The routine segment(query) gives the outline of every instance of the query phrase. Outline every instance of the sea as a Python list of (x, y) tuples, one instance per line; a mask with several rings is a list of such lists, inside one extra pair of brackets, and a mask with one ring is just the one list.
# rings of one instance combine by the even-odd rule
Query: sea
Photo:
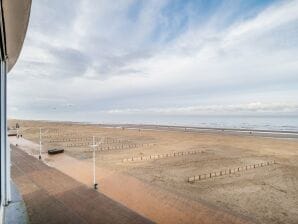
[(100, 121), (101, 123), (112, 124), (135, 124), (166, 125), (181, 126), (194, 127), (215, 128), (238, 129), (264, 130), (269, 131), (283, 131), (298, 132), (298, 116), (246, 116), (248, 115), (240, 116), (230, 116), (226, 115), (222, 116), (214, 115), (210, 116), (206, 115), (202, 116), (171, 116), (133, 116), (119, 117), (115, 116), (111, 119)]

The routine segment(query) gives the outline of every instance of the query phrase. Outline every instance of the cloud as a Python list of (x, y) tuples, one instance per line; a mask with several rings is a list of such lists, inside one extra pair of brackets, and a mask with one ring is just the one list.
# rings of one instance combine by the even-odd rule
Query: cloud
[(258, 115), (262, 114), (271, 113), (298, 113), (298, 103), (265, 103), (256, 102), (252, 103), (244, 104), (220, 105), (205, 105), (199, 106), (179, 107), (157, 108), (145, 108), (139, 109), (135, 108), (119, 109), (114, 109), (106, 111), (101, 111), (109, 114), (122, 115), (120, 114), (127, 115), (146, 115), (150, 114), (159, 115), (229, 115), (234, 114), (241, 115), (249, 113), (258, 113)]
[[(208, 109), (214, 109), (216, 113), (224, 112), (247, 111), (251, 113), (283, 111), (282, 107), (290, 111), (290, 106), (298, 102), (298, 39), (298, 1), (255, 3), (224, 1), (217, 5), (195, 1), (176, 1), (162, 0), (142, 1), (128, 0), (117, 2), (83, 0), (75, 3), (55, 1), (39, 1), (33, 2), (29, 28), (21, 57), (9, 76), (9, 108), (18, 108), (18, 112), (11, 110), (12, 115), (23, 115), (32, 118), (38, 114), (45, 119), (49, 117), (61, 118), (67, 104), (75, 105), (71, 109), (77, 113), (93, 113), (96, 119), (97, 111), (119, 111), (148, 109), (148, 113), (157, 113), (153, 109), (187, 113), (201, 113)], [(245, 108), (251, 102), (262, 102), (256, 110)], [(261, 109), (261, 105), (270, 105), (271, 110)], [(53, 107), (58, 108), (54, 114), (50, 112)], [(75, 113), (71, 113), (68, 118), (74, 119)], [(228, 110), (232, 105), (244, 105), (232, 107)], [(273, 107), (279, 105), (280, 110)]]

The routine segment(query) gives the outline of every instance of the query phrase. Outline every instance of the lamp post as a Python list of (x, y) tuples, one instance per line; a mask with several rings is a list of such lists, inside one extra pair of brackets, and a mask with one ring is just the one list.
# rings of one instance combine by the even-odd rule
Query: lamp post
[(41, 128), (39, 128), (39, 141), (40, 139), (39, 144), (39, 160), (41, 160), (41, 156), (42, 146), (42, 139), (41, 132)]
[(93, 149), (93, 185), (94, 189), (97, 189), (97, 185), (98, 185), (96, 182), (96, 157), (95, 150), (98, 145), (95, 144), (95, 138), (93, 135), (93, 144), (91, 146)]

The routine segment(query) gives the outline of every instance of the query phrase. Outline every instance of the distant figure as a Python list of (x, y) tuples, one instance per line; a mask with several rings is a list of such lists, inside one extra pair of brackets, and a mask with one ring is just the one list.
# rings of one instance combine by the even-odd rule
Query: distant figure
[(17, 122), (15, 126), (17, 130), (18, 129), (20, 128), (20, 127), (18, 123)]

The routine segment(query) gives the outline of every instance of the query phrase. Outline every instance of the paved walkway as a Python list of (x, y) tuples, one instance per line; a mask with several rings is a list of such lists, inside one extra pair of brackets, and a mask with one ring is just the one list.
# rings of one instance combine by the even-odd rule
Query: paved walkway
[(26, 205), (30, 222), (33, 224), (41, 224), (45, 223), (49, 224), (86, 223), (106, 223), (127, 223), (131, 224), (136, 223), (152, 223), (152, 222), (102, 194), (78, 182), (70, 177), (55, 169), (48, 166), (17, 148), (12, 145), (12, 178), (22, 195)]

